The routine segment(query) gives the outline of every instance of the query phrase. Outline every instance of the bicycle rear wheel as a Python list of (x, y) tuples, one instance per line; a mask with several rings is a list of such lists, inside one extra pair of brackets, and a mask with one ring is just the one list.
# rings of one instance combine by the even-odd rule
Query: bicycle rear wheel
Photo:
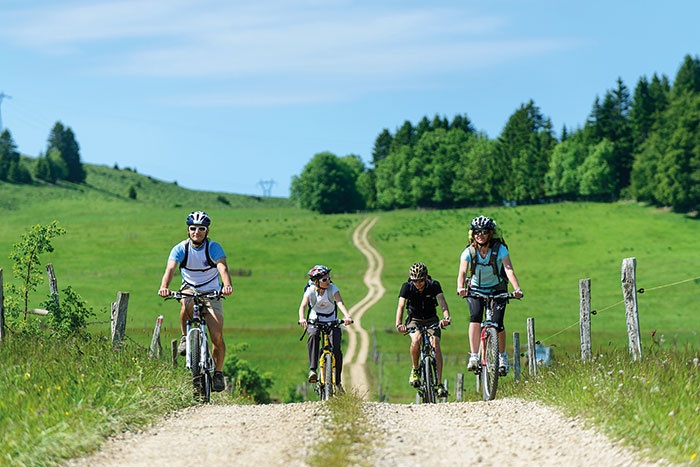
[(485, 358), (482, 360), (481, 377), (483, 400), (488, 401), (495, 399), (498, 383), (498, 376), (499, 350), (497, 333), (495, 328), (491, 327), (484, 328), (484, 338), (483, 342), (484, 348), (482, 351)]
[(422, 401), (425, 403), (436, 403), (436, 386), (437, 382), (436, 367), (436, 361), (431, 357), (429, 356), (424, 358), (422, 366), (422, 374), (423, 384)]

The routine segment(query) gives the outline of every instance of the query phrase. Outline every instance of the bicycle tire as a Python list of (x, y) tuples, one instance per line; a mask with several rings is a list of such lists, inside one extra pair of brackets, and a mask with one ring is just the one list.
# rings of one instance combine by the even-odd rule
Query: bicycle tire
[(195, 393), (195, 397), (200, 398), (204, 398), (205, 381), (202, 374), (201, 361), (202, 357), (201, 352), (201, 331), (195, 328), (190, 330), (188, 334), (188, 340), (190, 356), (190, 369), (193, 380), (193, 385)]
[(422, 368), (423, 389), (422, 394), (422, 401), (425, 403), (436, 403), (436, 375), (435, 371), (436, 365), (435, 361), (432, 357), (428, 356), (423, 359)]
[(201, 377), (202, 378), (201, 397), (202, 402), (206, 403), (210, 402), (211, 395), (212, 381), (212, 375), (210, 371), (205, 371)]
[(334, 387), (333, 382), (333, 359), (331, 353), (324, 353), (323, 358), (322, 385), (321, 396), (322, 400), (327, 400), (333, 397), (333, 391)]
[(485, 364), (482, 364), (481, 373), (481, 382), (483, 394), (483, 400), (488, 401), (495, 399), (498, 386), (498, 381), (499, 371), (498, 367), (499, 361), (499, 355), (498, 336), (495, 328), (491, 327), (487, 327), (484, 331), (484, 355)]

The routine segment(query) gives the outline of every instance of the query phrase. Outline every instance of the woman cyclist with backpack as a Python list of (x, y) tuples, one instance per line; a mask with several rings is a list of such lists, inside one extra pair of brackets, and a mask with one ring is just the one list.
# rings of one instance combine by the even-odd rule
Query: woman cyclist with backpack
[[(313, 383), (317, 382), (317, 366), (319, 355), (319, 340), (318, 329), (314, 326), (309, 324), (309, 321), (331, 322), (337, 320), (337, 312), (339, 308), (344, 317), (344, 325), (351, 325), (353, 321), (343, 301), (338, 287), (331, 281), (330, 274), (331, 269), (323, 265), (316, 265), (308, 271), (309, 283), (305, 290), (299, 309), (299, 324), (307, 330), (309, 337), (307, 343), (308, 348), (309, 366), (308, 382)], [(340, 328), (334, 328), (330, 336), (331, 343), (333, 347), (336, 363), (336, 383), (342, 390), (341, 381), (342, 367), (341, 334)], [(309, 310), (308, 321), (305, 315), (307, 308)]]
[[(467, 297), (470, 314), (469, 337), (471, 354), (468, 363), (467, 370), (472, 371), (478, 367), (478, 350), (484, 310), (482, 300), (468, 295), (470, 289), (486, 294), (506, 292), (508, 287), (508, 281), (513, 286), (513, 297), (521, 298), (523, 294), (514, 271), (507, 246), (496, 232), (496, 224), (494, 220), (485, 216), (478, 216), (471, 221), (467, 246), (460, 256), (460, 264), (457, 283), (457, 292), (460, 297)], [(499, 371), (504, 376), (508, 370), (508, 357), (505, 351), (505, 338), (504, 317), (507, 299), (503, 298), (494, 300), (493, 319), (497, 324), (500, 356)]]

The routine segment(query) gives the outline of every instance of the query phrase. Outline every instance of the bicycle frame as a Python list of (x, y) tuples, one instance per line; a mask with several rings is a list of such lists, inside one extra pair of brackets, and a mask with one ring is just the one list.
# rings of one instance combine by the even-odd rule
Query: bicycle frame
[(319, 351), (318, 362), (318, 378), (315, 390), (318, 393), (321, 400), (326, 400), (335, 395), (335, 390), (337, 382), (336, 373), (336, 360), (333, 346), (330, 339), (330, 335), (333, 329), (337, 328), (344, 322), (338, 319), (330, 322), (323, 322), (316, 320), (309, 321), (309, 325), (316, 327), (319, 333), (318, 338), (321, 344)]
[(222, 294), (218, 291), (183, 293), (171, 291), (170, 297), (179, 300), (190, 297), (193, 301), (192, 317), (186, 321), (186, 351), (185, 366), (192, 374), (195, 396), (202, 399), (206, 404), (210, 401), (214, 363), (210, 348), (207, 332), (206, 318), (201, 314), (201, 309), (205, 304), (204, 299), (220, 299)]
[(420, 349), (420, 358), (419, 363), (420, 377), (418, 389), (418, 393), (423, 403), (436, 403), (437, 380), (437, 363), (435, 350), (430, 341), (429, 329), (439, 329), (439, 322), (428, 326), (421, 324), (417, 324), (408, 329), (406, 333), (421, 332)]
[(484, 401), (490, 401), (495, 399), (498, 386), (499, 370), (499, 360), (500, 354), (498, 336), (497, 323), (493, 321), (493, 310), (495, 299), (504, 299), (508, 300), (514, 297), (506, 292), (491, 294), (485, 294), (475, 291), (470, 291), (468, 297), (478, 298), (484, 305), (484, 320), (481, 324), (481, 329), (479, 351), (479, 366), (474, 371), (477, 378), (477, 393), (481, 385), (482, 397)]

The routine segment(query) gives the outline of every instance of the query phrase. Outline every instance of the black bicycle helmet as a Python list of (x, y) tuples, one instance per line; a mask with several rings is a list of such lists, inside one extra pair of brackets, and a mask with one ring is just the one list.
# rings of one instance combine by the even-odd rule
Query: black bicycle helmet
[(211, 220), (209, 216), (203, 211), (194, 211), (189, 214), (186, 221), (187, 225), (200, 225), (208, 227), (210, 226)]
[(423, 279), (427, 278), (428, 272), (427, 266), (421, 262), (416, 262), (410, 267), (409, 272), (409, 280), (416, 280)]
[(317, 265), (315, 266), (309, 270), (308, 275), (311, 280), (315, 280), (330, 273), (331, 269), (326, 266), (322, 265)]
[(495, 229), (495, 222), (491, 218), (484, 216), (480, 216), (475, 218), (471, 221), (470, 228), (473, 230), (484, 229), (494, 231)]

